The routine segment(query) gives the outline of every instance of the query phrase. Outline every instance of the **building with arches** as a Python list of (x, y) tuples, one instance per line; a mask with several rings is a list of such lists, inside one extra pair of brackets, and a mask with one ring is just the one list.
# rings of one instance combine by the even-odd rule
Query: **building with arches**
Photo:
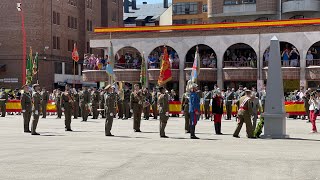
[[(320, 23), (320, 19), (314, 19), (313, 23), (305, 23), (309, 20), (295, 20), (290, 22), (299, 22), (298, 24), (292, 25), (285, 24), (281, 21), (275, 21), (276, 25), (265, 26), (261, 27), (258, 23), (254, 26), (250, 27), (242, 27), (243, 23), (229, 24), (233, 28), (221, 28), (202, 30), (193, 30), (142, 32), (138, 31), (134, 33), (121, 32), (112, 34), (112, 41), (115, 53), (126, 47), (132, 47), (136, 49), (138, 53), (143, 54), (147, 64), (149, 56), (157, 48), (165, 45), (171, 48), (178, 57), (179, 61), (178, 69), (172, 69), (173, 79), (169, 86), (179, 90), (179, 96), (183, 94), (186, 83), (189, 79), (190, 73), (196, 46), (198, 46), (202, 64), (199, 79), (200, 86), (217, 84), (221, 88), (228, 86), (236, 88), (240, 84), (250, 87), (256, 86), (258, 81), (266, 83), (268, 77), (267, 70), (268, 70), (267, 63), (270, 60), (268, 56), (268, 49), (270, 44), (270, 40), (273, 36), (277, 36), (281, 43), (280, 53), (287, 52), (292, 58), (287, 60), (284, 56), (282, 71), (286, 90), (298, 89), (301, 86), (315, 86), (320, 84), (320, 64), (318, 53), (320, 50), (320, 26), (316, 25)], [(116, 78), (120, 81), (133, 82), (139, 82), (140, 69), (125, 68), (123, 69), (115, 69)], [(101, 33), (97, 33), (90, 42), (91, 47), (105, 49), (109, 46), (110, 34)], [(83, 71), (83, 81), (107, 81), (107, 77), (104, 71), (98, 71)], [(159, 68), (149, 68), (147, 73), (148, 77), (148, 81), (150, 85), (156, 84), (160, 70)], [(312, 50), (315, 57), (307, 61), (307, 55)], [(211, 63), (207, 65), (203, 64), (204, 60)]]

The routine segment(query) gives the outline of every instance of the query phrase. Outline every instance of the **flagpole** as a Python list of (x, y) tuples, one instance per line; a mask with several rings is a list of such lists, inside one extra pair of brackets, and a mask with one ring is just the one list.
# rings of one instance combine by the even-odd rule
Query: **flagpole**
[[(109, 80), (111, 86), (113, 83), (113, 79), (111, 75), (109, 75)], [(110, 31), (109, 36), (110, 42), (111, 42), (112, 38), (112, 34)], [(109, 59), (111, 58), (110, 56)], [(114, 58), (113, 56), (112, 58)], [(110, 49), (109, 50), (110, 52)], [(114, 61), (114, 63), (115, 63), (115, 62)], [(114, 68), (114, 67), (113, 66), (113, 68)], [(110, 43), (110, 44), (111, 44), (111, 43)]]
[[(23, 47), (23, 51), (22, 68), (22, 84), (23, 86), (26, 82), (26, 60), (27, 52), (26, 48), (27, 48), (26, 36), (25, 23), (25, 19), (23, 11), (21, 7), (17, 6), (18, 11), (20, 11), (21, 19), (21, 25), (22, 35)], [(22, 6), (22, 0), (20, 0), (20, 6)]]
[(37, 84), (39, 84), (39, 61), (38, 52), (36, 52), (37, 58), (37, 75), (36, 80), (37, 78)]
[(75, 88), (75, 69), (76, 71), (75, 66), (75, 61), (73, 61), (73, 72), (74, 70), (73, 79), (73, 88)]

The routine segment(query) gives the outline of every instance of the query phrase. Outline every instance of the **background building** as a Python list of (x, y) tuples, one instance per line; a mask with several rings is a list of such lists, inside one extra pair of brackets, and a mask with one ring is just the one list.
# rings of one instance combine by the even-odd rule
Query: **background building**
[(208, 4), (207, 6), (208, 0), (173, 0), (173, 24), (201, 24), (208, 23), (209, 20), (208, 15)]
[[(71, 58), (71, 54), (73, 47), (76, 42), (80, 56), (80, 63), (86, 53), (102, 54), (100, 50), (94, 50), (90, 48), (89, 40), (89, 36), (92, 35), (95, 27), (106, 26), (122, 26), (123, 2), (122, 0), (60, 0), (44, 1), (38, 0), (23, 1), (22, 8), (25, 20), (25, 25), (27, 40), (27, 51), (29, 54), (29, 47), (32, 47), (34, 55), (37, 51), (40, 55), (39, 60), (39, 83), (47, 88), (52, 89), (60, 85), (62, 86), (66, 83), (73, 84), (73, 62)], [(1, 23), (0, 34), (0, 65), (0, 85), (9, 88), (14, 88), (21, 87), (22, 81), (22, 52), (21, 13), (17, 11), (17, 4), (20, 0), (13, 0), (11, 1), (2, 1), (0, 7), (0, 19)], [(77, 64), (76, 73), (76, 84), (81, 84), (81, 66)]]

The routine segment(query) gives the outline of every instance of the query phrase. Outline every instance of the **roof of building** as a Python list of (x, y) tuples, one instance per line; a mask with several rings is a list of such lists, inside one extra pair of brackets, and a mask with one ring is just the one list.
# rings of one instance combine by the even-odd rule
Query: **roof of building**
[[(159, 3), (157, 4), (143, 4), (137, 5), (137, 10), (133, 10), (131, 6), (129, 8), (129, 13), (124, 13), (123, 20), (125, 20), (128, 18), (136, 18), (136, 20), (142, 20), (148, 17), (150, 17), (150, 19), (154, 19), (155, 20), (159, 18), (168, 8), (164, 8), (164, 7), (163, 3)], [(171, 5), (172, 4), (169, 4), (169, 8)]]

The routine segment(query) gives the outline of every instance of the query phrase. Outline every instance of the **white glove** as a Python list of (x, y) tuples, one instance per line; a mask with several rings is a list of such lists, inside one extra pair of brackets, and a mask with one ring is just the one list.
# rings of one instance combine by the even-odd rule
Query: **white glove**
[(26, 111), (27, 110), (22, 110), (22, 113), (25, 113)]
[(166, 116), (169, 116), (169, 112), (166, 112)]
[(60, 109), (63, 111), (66, 109), (62, 108)]
[(113, 113), (110, 113), (110, 116), (113, 116)]
[(133, 109), (131, 109), (130, 112), (133, 113)]
[(37, 109), (35, 112), (35, 115), (38, 115), (39, 113)]

